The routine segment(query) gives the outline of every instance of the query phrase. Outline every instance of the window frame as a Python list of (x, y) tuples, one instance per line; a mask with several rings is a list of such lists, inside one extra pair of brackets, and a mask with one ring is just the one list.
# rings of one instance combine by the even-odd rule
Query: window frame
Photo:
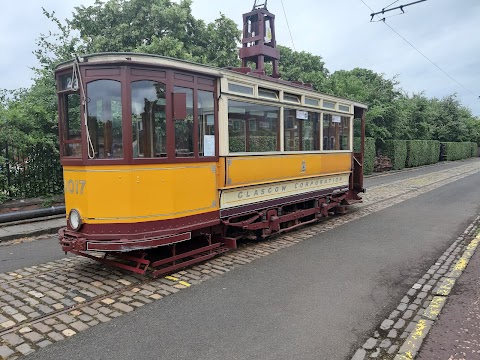
[[(79, 65), (82, 76), (83, 85), (86, 89), (88, 83), (99, 80), (112, 80), (121, 82), (123, 159), (89, 159), (87, 149), (86, 128), (84, 120), (84, 106), (81, 106), (80, 112), (81, 120), (82, 158), (65, 157), (63, 148), (65, 144), (62, 137), (66, 127), (59, 120), (60, 157), (62, 166), (82, 166), (161, 164), (174, 163), (185, 163), (218, 162), (219, 154), (219, 131), (218, 78), (210, 75), (183, 70), (139, 63), (126, 64), (123, 62), (100, 65), (87, 63)], [(159, 158), (134, 158), (132, 143), (131, 84), (132, 82), (141, 80), (162, 82), (166, 85), (167, 150), (167, 157)], [(187, 158), (175, 157), (175, 149), (172, 96), (174, 86), (187, 87), (194, 89), (194, 146), (195, 156)], [(199, 156), (198, 145), (198, 99), (197, 90), (213, 92), (214, 103), (215, 156)], [(56, 87), (59, 106), (59, 114), (65, 110), (61, 97), (72, 90), (59, 90), (60, 82), (60, 77), (72, 72), (71, 68), (56, 72)], [(84, 95), (80, 90), (80, 103), (84, 104)], [(165, 73), (165, 77), (161, 77), (160, 73)], [(140, 71), (132, 74), (132, 70)]]
[[(322, 153), (353, 153), (353, 120), (354, 118), (352, 114), (339, 113), (335, 111), (322, 111), (321, 124), (322, 144), (321, 142)], [(323, 125), (323, 121), (324, 115), (329, 115), (334, 116), (332, 115), (340, 116), (341, 120), (340, 124), (343, 126), (343, 118), (349, 118), (349, 146), (350, 150), (323, 150), (325, 135)], [(328, 140), (329, 144), (331, 139), (335, 137), (329, 136)]]
[[(243, 156), (258, 155), (277, 154), (282, 153), (283, 142), (282, 138), (282, 134), (283, 124), (282, 126), (283, 117), (282, 110), (283, 108), (280, 104), (272, 102), (270, 103), (247, 98), (242, 98), (231, 96), (225, 96), (225, 106), (226, 126), (224, 127), (227, 153), (227, 156)], [(277, 151), (257, 152), (251, 152), (247, 151), (243, 152), (230, 152), (230, 141), (228, 125), (229, 119), (229, 100), (238, 102), (267, 106), (277, 108), (279, 112), (278, 124), (277, 129)], [(247, 131), (249, 128), (251, 118), (244, 119), (245, 123), (245, 149), (247, 150), (249, 147), (249, 139)]]

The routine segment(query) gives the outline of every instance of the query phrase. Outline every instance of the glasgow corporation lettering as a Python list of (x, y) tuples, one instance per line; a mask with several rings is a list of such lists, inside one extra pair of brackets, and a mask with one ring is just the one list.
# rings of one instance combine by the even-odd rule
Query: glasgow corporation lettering
[(290, 181), (271, 184), (252, 186), (233, 189), (223, 190), (221, 194), (221, 208), (226, 208), (244, 205), (251, 203), (269, 200), (311, 192), (325, 190), (331, 188), (343, 187), (348, 186), (349, 173), (339, 175), (311, 178), (299, 181)]

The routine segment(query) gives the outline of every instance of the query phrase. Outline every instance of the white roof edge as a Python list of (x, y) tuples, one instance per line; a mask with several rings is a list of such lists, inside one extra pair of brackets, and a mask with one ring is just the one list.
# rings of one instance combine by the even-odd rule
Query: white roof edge
[[(302, 93), (314, 95), (327, 99), (348, 101), (351, 105), (366, 109), (368, 109), (367, 105), (345, 98), (319, 92), (315, 90), (293, 85), (289, 85), (233, 71), (233, 70), (217, 68), (209, 65), (195, 63), (190, 61), (166, 57), (152, 54), (132, 53), (97, 53), (80, 56), (83, 64), (107, 62), (127, 62), (148, 64), (168, 67), (173, 68), (181, 68), (188, 71), (197, 72), (216, 77), (236, 78), (240, 80), (244, 79), (250, 82), (253, 80), (258, 83), (265, 84), (266, 87), (274, 85), (283, 89), (291, 89), (292, 87)], [(61, 63), (56, 66), (56, 70), (61, 70), (72, 66), (73, 60)]]

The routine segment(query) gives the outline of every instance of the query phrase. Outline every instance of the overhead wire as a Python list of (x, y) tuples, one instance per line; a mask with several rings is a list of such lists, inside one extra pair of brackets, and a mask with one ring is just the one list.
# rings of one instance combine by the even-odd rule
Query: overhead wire
[(375, 23), (376, 22), (386, 21), (384, 20), (394, 17), (403, 15), (409, 12), (404, 12), (406, 13), (402, 13), (393, 15), (387, 17), (379, 18), (381, 19), (374, 21), (370, 21), (373, 22)]
[(284, 14), (287, 26), (289, 32), (293, 47), (294, 51), (296, 51), (296, 49), (292, 34), (290, 28), (287, 16), (284, 5), (283, 0), (281, 0), (281, 4), (283, 9)]
[[(392, 31), (397, 35), (403, 40), (417, 52), (429, 62), (433, 65), (445, 75), (471, 94), (476, 97), (480, 98), (480, 97), (471, 90), (465, 86), (448, 73), (433, 61), (417, 48), (409, 41), (394, 29), (393, 27), (386, 23), (385, 19), (380, 18), (378, 15), (376, 16)], [(364, 0), (359, 0), (370, 10), (373, 14), (373, 9), (367, 4), (366, 4)], [(389, 5), (390, 6), (393, 4)]]
[(399, 1), (400, 0), (397, 0), (395, 1), (389, 5), (383, 8), (383, 10), (387, 9)]

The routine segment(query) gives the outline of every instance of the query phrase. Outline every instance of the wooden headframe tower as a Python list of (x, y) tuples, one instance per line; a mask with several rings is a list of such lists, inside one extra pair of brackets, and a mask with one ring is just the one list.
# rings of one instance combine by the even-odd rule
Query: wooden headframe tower
[(242, 46), (240, 50), (239, 55), (242, 61), (242, 67), (247, 69), (249, 61), (255, 63), (256, 69), (252, 72), (260, 74), (265, 74), (265, 62), (272, 62), (273, 68), (272, 77), (279, 78), (279, 71), (278, 67), (280, 56), (279, 50), (276, 47), (275, 24), (275, 16), (267, 10), (267, 0), (260, 1), (256, 0), (253, 7), (252, 11), (243, 15), (243, 33)]

